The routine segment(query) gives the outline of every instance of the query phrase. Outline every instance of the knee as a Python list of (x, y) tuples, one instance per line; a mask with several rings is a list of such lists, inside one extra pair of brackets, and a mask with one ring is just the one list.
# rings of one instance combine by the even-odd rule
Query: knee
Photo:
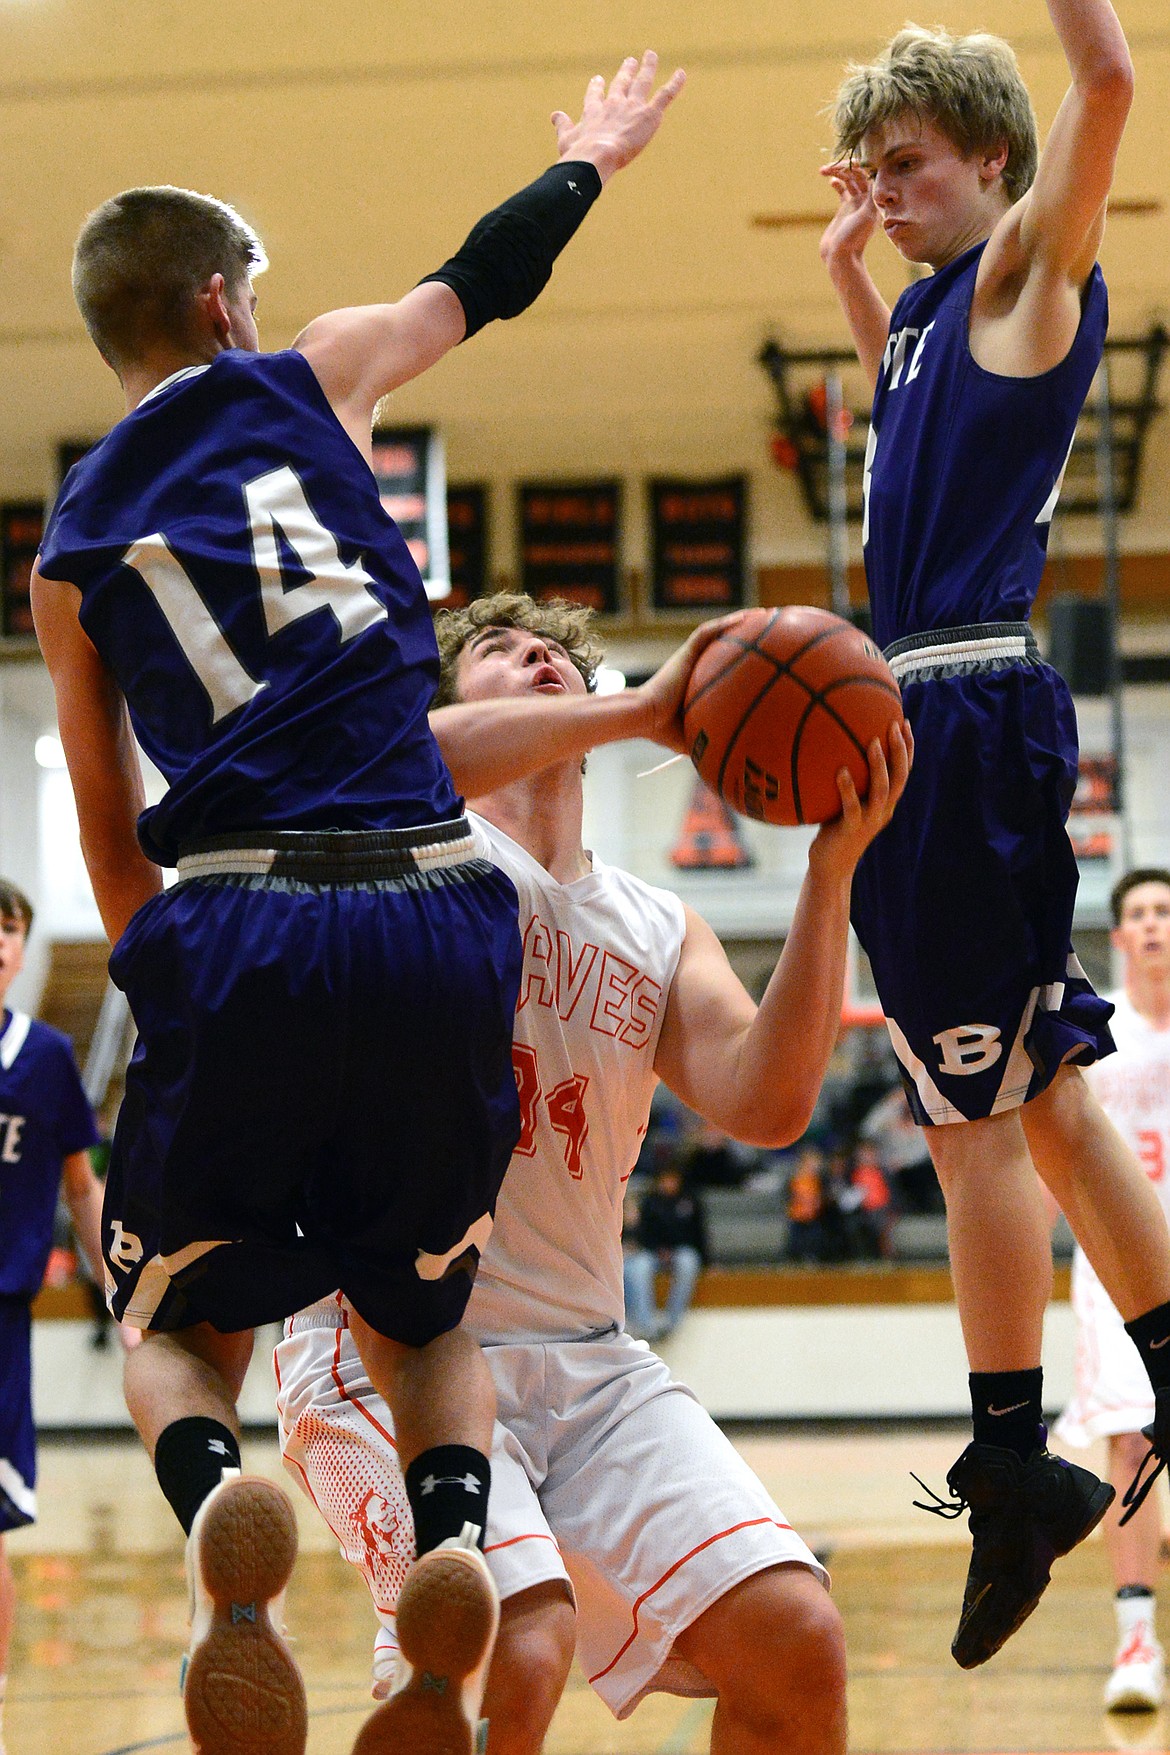
[(791, 1734), (794, 1724), (821, 1722), (827, 1727), (840, 1722), (844, 1710), (846, 1679), (845, 1639), (840, 1613), (819, 1580), (804, 1567), (788, 1566), (757, 1575), (729, 1593), (703, 1620), (711, 1620), (702, 1643), (706, 1649), (694, 1656), (718, 1690), (721, 1706), (734, 1717), (779, 1736)]
[(505, 1604), (484, 1701), (483, 1714), (489, 1719), (492, 1755), (539, 1755), (569, 1673), (575, 1644), (575, 1613), (567, 1595), (557, 1586), (555, 1599), (542, 1592), (543, 1601), (510, 1614), (511, 1602)]
[(754, 1716), (779, 1717), (786, 1725), (794, 1717), (822, 1719), (830, 1725), (843, 1710), (846, 1690), (846, 1657), (842, 1618), (826, 1589), (809, 1573), (805, 1572), (806, 1587), (787, 1593), (782, 1607), (777, 1603), (777, 1617), (760, 1626), (754, 1641), (760, 1655), (748, 1668), (753, 1698), (744, 1704), (754, 1709)]

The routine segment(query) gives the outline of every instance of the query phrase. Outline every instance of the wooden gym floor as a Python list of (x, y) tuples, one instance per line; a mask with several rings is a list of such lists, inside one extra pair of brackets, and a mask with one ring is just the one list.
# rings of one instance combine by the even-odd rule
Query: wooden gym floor
[[(1106, 1716), (1099, 1697), (1112, 1650), (1113, 1622), (1100, 1542), (1095, 1540), (1057, 1567), (1053, 1584), (1034, 1617), (990, 1666), (969, 1676), (955, 1668), (948, 1649), (965, 1573), (964, 1530), (911, 1510), (910, 1468), (941, 1488), (945, 1471), (965, 1440), (955, 1431), (737, 1435), (737, 1442), (791, 1518), (816, 1547), (830, 1550), (836, 1597), (845, 1617), (850, 1651), (851, 1748), (874, 1755), (961, 1755), (1170, 1748), (1164, 1715)], [(9, 1755), (131, 1755), (187, 1751), (176, 1673), (185, 1638), (185, 1598), (178, 1532), (136, 1444), (51, 1441), (41, 1446), (40, 1524), (9, 1539), (21, 1600), (4, 1727)], [(362, 1584), (345, 1566), (310, 1508), (302, 1501), (302, 1551), (289, 1597), (288, 1619), (308, 1685), (311, 1715), (309, 1755), (346, 1755), (370, 1705), (365, 1689), (374, 1625)], [(708, 1749), (709, 1705), (654, 1696), (623, 1724), (615, 1723), (575, 1672), (547, 1743), (548, 1755), (688, 1755)], [(261, 1438), (246, 1446), (247, 1465), (280, 1478), (275, 1444)]]

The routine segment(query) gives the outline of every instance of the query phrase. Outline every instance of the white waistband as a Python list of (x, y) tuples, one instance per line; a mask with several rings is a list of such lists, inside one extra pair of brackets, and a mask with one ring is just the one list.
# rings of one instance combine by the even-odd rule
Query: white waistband
[(1027, 636), (1023, 632), (989, 639), (965, 639), (939, 642), (896, 654), (888, 659), (890, 670), (896, 681), (900, 682), (920, 672), (935, 670), (942, 665), (985, 664), (1004, 663), (1023, 660), (1028, 656)]

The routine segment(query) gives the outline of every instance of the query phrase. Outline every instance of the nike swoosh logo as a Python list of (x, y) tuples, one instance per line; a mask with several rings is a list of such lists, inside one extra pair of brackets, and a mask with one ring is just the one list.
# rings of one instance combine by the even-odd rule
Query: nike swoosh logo
[(1158, 1350), (1170, 1343), (1170, 1335), (1168, 1335), (1157, 1341), (1151, 1341), (1149, 1344), (1149, 1350)]
[(1003, 1408), (989, 1407), (987, 1411), (990, 1416), (1002, 1416), (1025, 1408), (1029, 1405), (1027, 1399), (1016, 1404), (1012, 1404)]

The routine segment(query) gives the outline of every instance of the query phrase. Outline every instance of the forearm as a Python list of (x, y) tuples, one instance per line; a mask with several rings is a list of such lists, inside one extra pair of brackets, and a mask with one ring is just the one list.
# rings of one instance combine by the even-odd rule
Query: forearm
[(161, 871), (141, 851), (136, 840), (126, 837), (120, 824), (92, 821), (81, 825), (81, 847), (101, 920), (111, 945), (117, 942), (134, 913), (163, 888)]
[(805, 1131), (811, 1118), (840, 1029), (846, 967), (850, 897), (849, 877), (811, 865), (804, 879), (784, 949), (740, 1050), (737, 1077), (746, 1099), (753, 1091), (770, 1093), (774, 1112), (772, 1121), (789, 1143)]
[(103, 1277), (102, 1254), (102, 1221), (103, 1188), (94, 1175), (86, 1154), (78, 1154), (77, 1158), (81, 1161), (74, 1176), (67, 1179), (66, 1199), (74, 1229), (93, 1279), (100, 1285)]
[(557, 696), (546, 699), (500, 697), (442, 707), (430, 713), (430, 724), (459, 792), (476, 799), (561, 762), (581, 760), (593, 747), (627, 738), (658, 737), (639, 689), (603, 696)]
[(826, 267), (845, 316), (861, 364), (872, 390), (877, 386), (889, 332), (890, 312), (862, 257), (851, 255), (841, 259), (826, 261)]

